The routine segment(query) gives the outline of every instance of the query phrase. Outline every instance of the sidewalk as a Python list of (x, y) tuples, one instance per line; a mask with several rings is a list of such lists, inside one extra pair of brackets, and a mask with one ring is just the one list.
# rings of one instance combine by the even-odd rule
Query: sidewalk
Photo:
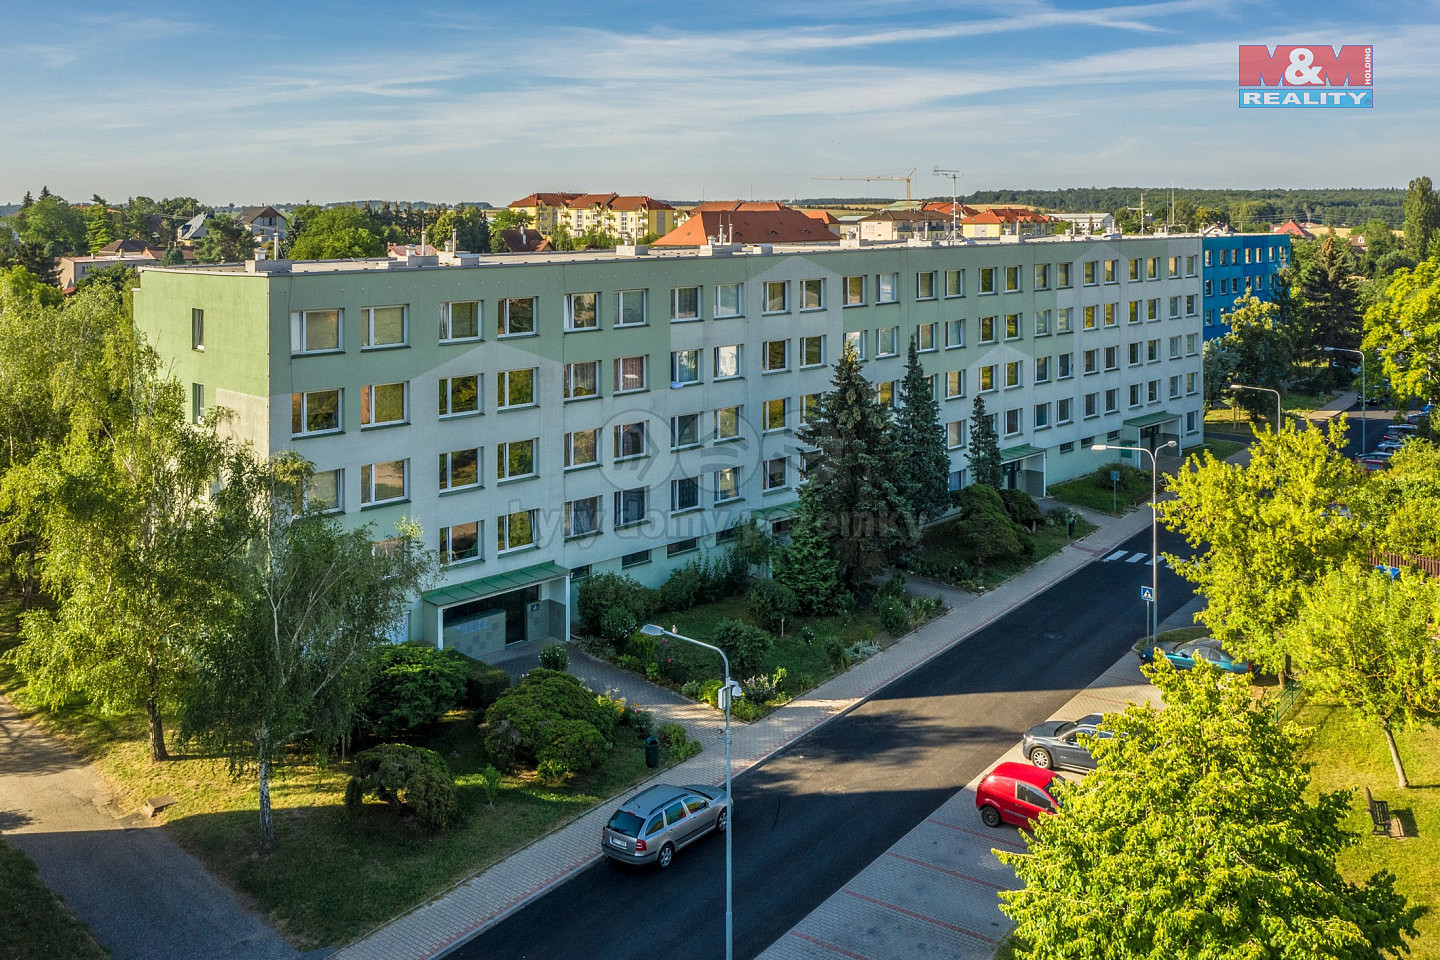
[[(1143, 507), (1119, 518), (1080, 510), (1099, 529), (992, 590), (974, 596), (912, 576), (912, 589), (942, 593), (952, 609), (889, 647), (754, 724), (732, 724), (732, 770), (735, 776), (875, 693), (890, 682), (934, 657), (1150, 525), (1150, 511)], [(600, 856), (596, 841), (614, 803), (604, 803), (368, 936), (338, 950), (337, 960), (427, 960), (441, 955), (591, 864)], [(658, 722), (681, 722), (704, 747), (700, 754), (662, 774), (673, 782), (718, 783), (724, 778), (723, 726), (716, 712), (572, 648), (570, 671), (597, 691), (617, 694), (654, 713)]]

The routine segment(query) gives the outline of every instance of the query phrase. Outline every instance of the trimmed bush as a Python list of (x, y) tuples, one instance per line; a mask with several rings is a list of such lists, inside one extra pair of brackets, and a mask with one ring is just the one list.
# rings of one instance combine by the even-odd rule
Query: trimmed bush
[(1034, 498), (1025, 491), (1017, 489), (1007, 489), (999, 492), (1005, 509), (1009, 517), (1017, 523), (1029, 527), (1044, 521), (1044, 515)]
[(988, 485), (974, 484), (960, 492), (961, 519), (955, 526), (956, 541), (981, 565), (992, 559), (1008, 559), (1021, 556), (1033, 548), (1033, 539), (1024, 528), (1010, 519), (999, 493)]
[(388, 645), (381, 649), (379, 670), (366, 696), (361, 712), (366, 727), (377, 737), (395, 737), (435, 723), (460, 702), (466, 691), (469, 670), (466, 664), (432, 647), (409, 644)]
[(568, 650), (564, 644), (554, 644), (544, 647), (539, 653), (539, 665), (543, 668), (563, 672), (568, 666)]
[(715, 644), (725, 651), (730, 663), (732, 675), (752, 674), (760, 671), (762, 659), (772, 646), (773, 638), (766, 631), (733, 619), (724, 619), (717, 627), (715, 634)]
[(688, 741), (688, 734), (684, 726), (678, 723), (668, 722), (660, 725), (657, 734), (661, 746), (666, 749), (684, 746)]
[(909, 631), (911, 621), (910, 613), (903, 601), (887, 594), (879, 599), (879, 612), (882, 625), (888, 632), (897, 637)]
[(547, 726), (543, 735), (544, 741), (537, 753), (537, 769), (546, 780), (555, 783), (573, 774), (593, 769), (603, 763), (612, 746), (592, 723), (576, 719), (561, 719)]
[(577, 591), (576, 610), (582, 629), (605, 638), (618, 648), (622, 647), (636, 628), (648, 618), (655, 608), (655, 592), (628, 576), (612, 573), (592, 574), (583, 579)]
[(434, 751), (405, 744), (384, 744), (357, 754), (353, 762), (353, 773), (346, 787), (345, 804), (351, 812), (358, 812), (366, 796), (376, 796), (397, 812), (415, 816), (420, 822), (433, 829), (443, 829), (453, 818), (456, 808), (453, 777), (444, 759)]
[(551, 728), (562, 721), (580, 720), (595, 728), (602, 743), (610, 743), (617, 717), (612, 703), (603, 703), (576, 678), (568, 674), (542, 668), (531, 671), (513, 688), (505, 693), (486, 713), (482, 729), (485, 746), (495, 762), (506, 766), (538, 764), (541, 750), (552, 740)]
[(747, 597), (747, 607), (752, 617), (764, 628), (771, 631), (780, 630), (784, 622), (793, 619), (799, 608), (799, 600), (794, 590), (784, 584), (772, 579), (762, 579), (755, 582)]
[(503, 669), (474, 659), (458, 651), (448, 649), (443, 652), (465, 668), (465, 690), (459, 702), (460, 706), (482, 712), (495, 702), (511, 684), (509, 676)]

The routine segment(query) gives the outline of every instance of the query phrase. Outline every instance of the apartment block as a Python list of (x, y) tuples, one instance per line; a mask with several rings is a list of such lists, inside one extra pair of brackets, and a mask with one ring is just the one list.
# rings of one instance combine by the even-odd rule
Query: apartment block
[(1265, 302), (1273, 301), (1275, 293), (1275, 274), (1289, 263), (1291, 237), (1285, 234), (1258, 234), (1216, 233), (1203, 236), (1204, 338), (1208, 340), (1229, 332), (1228, 316), (1234, 309), (1236, 299), (1252, 295)]
[(405, 516), (417, 520), (442, 562), (439, 582), (416, 599), (395, 634), (486, 656), (517, 640), (567, 636), (573, 584), (591, 572), (622, 571), (653, 585), (702, 552), (724, 549), (737, 523), (753, 517), (784, 534), (807, 455), (796, 433), (830, 383), (833, 364), (848, 341), (858, 350), (880, 401), (893, 404), (913, 337), (941, 407), (952, 456), (952, 488), (969, 483), (967, 450), (973, 401), (981, 395), (1001, 437), (1005, 484), (1042, 495), (1049, 483), (1082, 475), (1117, 456), (1088, 449), (1094, 443), (1196, 445), (1201, 438), (1201, 242), (1199, 236), (773, 246), (716, 245), (662, 253), (631, 249), (563, 254), (411, 256), (374, 261), (272, 262), (145, 269), (135, 299), (135, 320), (190, 390), (195, 416), (216, 403), (235, 411), (235, 430), (265, 454), (293, 448), (316, 465), (309, 500), (384, 539)]

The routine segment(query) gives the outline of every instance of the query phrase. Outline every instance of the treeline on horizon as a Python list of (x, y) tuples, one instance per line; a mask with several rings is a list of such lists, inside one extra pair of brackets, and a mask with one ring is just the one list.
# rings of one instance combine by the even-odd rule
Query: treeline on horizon
[[(1319, 223), (1339, 227), (1355, 227), (1378, 218), (1396, 230), (1403, 227), (1405, 188), (1248, 189), (1202, 189), (1174, 187), (1173, 199), (1187, 201), (1195, 207), (1228, 211), (1233, 221), (1258, 220), (1276, 223), (1292, 220)], [(1172, 187), (1090, 187), (1053, 190), (998, 190), (978, 191), (964, 195), (961, 201), (973, 204), (1013, 204), (1037, 207), (1052, 212), (1111, 212), (1139, 206), (1143, 190), (1146, 210), (1161, 218), (1172, 200)]]

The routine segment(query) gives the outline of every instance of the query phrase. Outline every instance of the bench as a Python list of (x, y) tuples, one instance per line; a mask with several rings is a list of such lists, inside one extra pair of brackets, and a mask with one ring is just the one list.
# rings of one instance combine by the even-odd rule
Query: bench
[(1383, 800), (1378, 800), (1373, 797), (1370, 788), (1366, 787), (1366, 793), (1367, 803), (1373, 826), (1372, 835), (1384, 835), (1391, 838), (1401, 839), (1405, 837), (1404, 827), (1399, 818), (1391, 814), (1387, 802)]
[(144, 812), (151, 818), (155, 817), (158, 813), (177, 802), (173, 796), (169, 795), (162, 795), (147, 799), (143, 808)]

